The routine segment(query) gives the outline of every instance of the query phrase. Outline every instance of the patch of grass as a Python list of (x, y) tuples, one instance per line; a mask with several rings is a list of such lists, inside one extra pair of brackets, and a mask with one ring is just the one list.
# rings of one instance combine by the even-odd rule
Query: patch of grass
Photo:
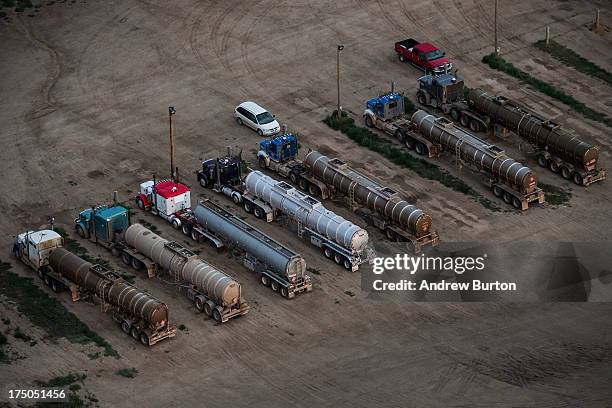
[(178, 327), (179, 330), (183, 331), (188, 330), (186, 325), (182, 324), (181, 323)]
[(130, 368), (127, 368), (121, 369), (115, 372), (115, 374), (128, 378), (134, 378), (138, 372), (139, 371), (135, 368), (134, 367)]
[(51, 297), (34, 283), (32, 278), (22, 277), (11, 271), (11, 264), (0, 261), (0, 293), (15, 303), (17, 310), (28, 317), (33, 324), (45, 331), (51, 340), (64, 338), (73, 343), (86, 344), (92, 342), (104, 349), (104, 355), (119, 358), (117, 351), (112, 348), (111, 344), (97, 334), (70, 312), (55, 298)]
[(562, 205), (567, 204), (570, 200), (572, 196), (571, 192), (565, 190), (561, 188), (556, 186), (543, 183), (539, 182), (538, 185), (544, 193), (546, 202), (552, 205)]
[(348, 291), (343, 292), (347, 295), (351, 297), (354, 297), (355, 295), (355, 293), (351, 291), (347, 290)]
[(8, 340), (6, 336), (2, 333), (0, 331), (0, 363), (8, 364), (12, 361), (6, 349), (8, 345)]
[(561, 62), (581, 72), (596, 78), (600, 79), (609, 84), (612, 85), (612, 73), (586, 59), (571, 49), (552, 40), (547, 45), (545, 40), (541, 40), (534, 43), (534, 46), (548, 53)]
[(423, 159), (414, 157), (405, 150), (394, 145), (389, 141), (379, 136), (366, 128), (356, 126), (354, 120), (348, 116), (344, 111), (342, 117), (338, 119), (335, 111), (322, 121), (332, 128), (342, 132), (359, 145), (380, 154), (398, 166), (410, 169), (423, 178), (436, 181), (453, 190), (470, 196), (486, 208), (492, 211), (501, 211), (501, 208), (494, 203), (477, 192), (463, 181), (437, 166)]
[(87, 375), (85, 374), (73, 374), (71, 373), (65, 376), (55, 377), (47, 381), (37, 380), (34, 381), (34, 384), (41, 387), (64, 387), (73, 384), (77, 382), (82, 382), (86, 379)]
[(156, 225), (149, 222), (148, 222), (142, 218), (138, 220), (138, 222), (153, 232), (159, 235), (161, 235), (161, 232)]
[(87, 356), (88, 356), (90, 360), (94, 360), (99, 358), (100, 356), (100, 352), (96, 352), (94, 353), (88, 353)]
[(20, 327), (16, 327), (13, 334), (14, 337), (21, 340), (25, 342), (29, 342), (32, 341), (32, 338), (28, 335), (22, 331)]
[(587, 106), (583, 103), (577, 100), (572, 96), (546, 82), (536, 78), (516, 67), (502, 58), (493, 53), (483, 57), (482, 62), (489, 65), (492, 68), (506, 73), (520, 80), (552, 98), (556, 99), (567, 105), (587, 118), (604, 124), (609, 127), (612, 127), (612, 118)]
[(404, 113), (409, 116), (411, 116), (416, 112), (417, 108), (416, 106), (408, 97), (404, 96), (403, 98), (404, 104)]
[(135, 276), (134, 275), (124, 272), (119, 275), (125, 280), (125, 281), (131, 284), (134, 284), (135, 280)]
[(2, 318), (2, 322), (6, 325), (10, 325), (10, 321), (11, 323), (10, 319), (6, 318)]
[(311, 267), (307, 267), (306, 269), (307, 271), (317, 275), (321, 275), (321, 273), (318, 269)]
[(15, 6), (15, 1), (13, 0), (2, 0), (2, 6), (4, 7), (11, 8)]

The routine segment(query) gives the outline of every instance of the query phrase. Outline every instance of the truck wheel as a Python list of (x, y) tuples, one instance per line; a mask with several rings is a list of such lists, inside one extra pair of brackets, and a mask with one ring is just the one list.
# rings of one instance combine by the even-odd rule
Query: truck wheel
[(396, 233), (390, 229), (386, 229), (385, 232), (386, 237), (391, 241), (395, 241), (396, 239)]
[(181, 228), (182, 232), (184, 235), (189, 236), (190, 232), (190, 226), (187, 224), (183, 224)]
[(412, 137), (408, 136), (407, 136), (404, 143), (406, 147), (410, 150), (414, 150), (416, 142)]
[(522, 208), (522, 203), (517, 197), (513, 197), (513, 199), (512, 204), (514, 208), (521, 210)]
[(273, 281), (271, 283), (271, 288), (274, 292), (278, 292), (280, 288), (279, 282)]
[(366, 115), (365, 119), (365, 123), (366, 127), (367, 127), (371, 128), (375, 126), (374, 125), (372, 119), (369, 115)]
[(405, 141), (406, 137), (404, 133), (399, 129), (397, 130), (396, 130), (394, 135), (397, 140), (402, 143)]
[(335, 255), (334, 253), (334, 260), (339, 266), (342, 262), (342, 257), (341, 255), (336, 253)]
[(496, 197), (501, 198), (503, 197), (503, 193), (504, 193), (503, 189), (496, 185), (494, 186), (493, 187), (493, 193)]
[(267, 168), (266, 161), (264, 157), (259, 157), (258, 162), (259, 166), (261, 169), (265, 169)]
[(315, 184), (310, 184), (309, 188), (308, 190), (310, 195), (314, 197), (319, 197), (321, 194), (321, 192), (318, 186), (313, 185)]
[(218, 324), (222, 324), (222, 318), (221, 314), (218, 309), (215, 308), (212, 312), (212, 316), (216, 323)]
[(142, 332), (144, 333), (141, 333), (140, 338), (141, 343), (146, 346), (149, 346), (149, 339), (146, 333)]
[(548, 161), (545, 155), (544, 154), (540, 154), (537, 159), (538, 165), (545, 168), (548, 167)]
[(119, 248), (115, 247), (114, 246), (111, 250), (111, 254), (115, 257), (117, 257), (121, 254), (121, 250)]
[(121, 324), (121, 328), (123, 332), (129, 335), (130, 333), (130, 326), (128, 322), (124, 320)]
[(82, 238), (86, 238), (86, 234), (85, 231), (81, 225), (77, 225), (76, 230), (78, 235)]
[(261, 129), (257, 129), (257, 132), (260, 137), (263, 137), (263, 131)]
[(204, 312), (208, 317), (212, 317), (213, 315), (214, 303), (210, 302), (212, 301), (207, 301), (204, 305)]
[(204, 309), (204, 303), (205, 303), (203, 299), (199, 297), (196, 297), (195, 302), (194, 300), (195, 308), (200, 312), (202, 312)]
[(199, 242), (199, 233), (194, 229), (192, 229), (190, 235), (192, 240), (196, 242)]
[(575, 172), (573, 176), (573, 180), (575, 184), (582, 186), (584, 183), (584, 182), (583, 178), (581, 174), (577, 172)]
[(454, 121), (458, 121), (460, 118), (460, 114), (458, 110), (456, 108), (452, 108), (450, 112), (450, 115), (453, 120)]
[(324, 250), (324, 254), (326, 257), (331, 259), (333, 255), (333, 251), (329, 248), (325, 248)]
[(51, 278), (47, 275), (45, 275), (44, 281), (47, 286), (51, 286)]
[(567, 179), (568, 180), (572, 179), (572, 172), (568, 167), (564, 166), (562, 166), (560, 171), (563, 178)]
[(462, 114), (460, 118), (460, 122), (463, 127), (468, 127), (469, 121), (468, 115)]
[(51, 283), (51, 288), (53, 292), (58, 293), (62, 290), (61, 289), (59, 282), (55, 281), (57, 280), (52, 280)]
[(352, 266), (351, 262), (347, 259), (344, 259), (343, 261), (343, 265), (345, 269), (350, 270), (352, 270)]
[(306, 191), (308, 186), (308, 184), (306, 180), (304, 179), (300, 179), (298, 183), (298, 186), (301, 190)]
[(144, 201), (140, 198), (139, 198), (136, 200), (138, 208), (142, 209), (140, 210), (145, 210), (145, 208)]
[(512, 203), (513, 197), (510, 193), (506, 192), (504, 192), (504, 194), (503, 199), (505, 203), (510, 204)]
[(208, 188), (209, 184), (208, 180), (206, 176), (202, 175), (199, 179), (199, 181), (200, 185), (204, 188)]
[(42, 268), (39, 268), (37, 272), (38, 275), (41, 280), (44, 280), (45, 278), (45, 276)]
[(282, 297), (287, 298), (288, 298), (289, 294), (289, 292), (288, 288), (283, 286), (283, 287), (280, 288), (280, 293)]
[(417, 100), (419, 104), (424, 105), (424, 106), (427, 105), (427, 99), (425, 95), (421, 92), (419, 92), (417, 96)]
[(549, 163), (549, 169), (554, 173), (558, 173), (559, 169), (559, 165), (555, 160), (551, 160)]
[(399, 58), (399, 61), (403, 63), (407, 62), (406, 61), (406, 59), (404, 55), (400, 53), (398, 54)]
[(131, 262), (133, 269), (138, 270), (142, 268), (143, 264), (142, 262), (135, 258), (132, 258)]
[(266, 286), (270, 286), (270, 278), (267, 276), (262, 274), (260, 280), (262, 285), (268, 287)]
[(480, 130), (480, 126), (478, 122), (475, 120), (473, 119), (469, 121), (469, 126), (470, 130), (474, 132), (475, 133), (479, 131)]
[(237, 205), (240, 204), (240, 196), (237, 194), (233, 194), (232, 197), (233, 202)]
[(244, 206), (245, 211), (248, 213), (252, 213), (253, 209), (253, 207), (251, 203), (247, 201), (245, 201)]
[(415, 150), (417, 154), (421, 155), (425, 155), (427, 151), (427, 147), (422, 143), (420, 142), (416, 142), (415, 146)]
[(175, 218), (176, 219), (172, 220), (172, 225), (174, 229), (179, 229), (179, 228), (181, 224), (180, 220), (179, 220)]
[(298, 179), (297, 174), (293, 172), (291, 172), (289, 177), (290, 177), (291, 182), (295, 185), (296, 183), (297, 185)]
[(264, 212), (260, 207), (256, 206), (254, 209), (254, 214), (256, 218), (261, 219), (264, 217)]
[(124, 264), (129, 265), (131, 264), (131, 256), (128, 254), (124, 252), (122, 255), (122, 260)]
[(133, 338), (138, 341), (140, 336), (139, 330), (134, 326), (132, 326), (130, 330), (130, 333)]

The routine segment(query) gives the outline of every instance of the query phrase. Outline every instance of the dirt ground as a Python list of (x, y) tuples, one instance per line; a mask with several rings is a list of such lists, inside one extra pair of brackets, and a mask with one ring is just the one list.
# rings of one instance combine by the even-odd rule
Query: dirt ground
[[(509, 96), (555, 119), (599, 148), (603, 168), (612, 164), (611, 129), (578, 115), (564, 105), (479, 62), (492, 48), (492, 2), (483, 0), (419, 1), (164, 1), (127, 0), (99, 2), (83, 1), (44, 6), (36, 17), (21, 15), (0, 23), (0, 117), (1, 129), (0, 250), (7, 255), (17, 233), (44, 225), (52, 215), (67, 230), (80, 209), (107, 200), (115, 189), (124, 201), (133, 196), (140, 182), (168, 173), (167, 106), (175, 106), (176, 159), (185, 181), (193, 186), (193, 199), (209, 197), (239, 212), (222, 197), (211, 196), (196, 184), (194, 173), (202, 159), (222, 154), (229, 145), (251, 161), (259, 137), (234, 123), (231, 110), (240, 100), (256, 100), (300, 135), (301, 144), (349, 161), (353, 166), (402, 191), (433, 216), (435, 229), (448, 242), (577, 241), (610, 241), (612, 193), (610, 180), (581, 189), (546, 171), (538, 171), (539, 180), (572, 191), (570, 205), (536, 207), (524, 212), (492, 212), (467, 196), (416, 175), (361, 147), (320, 122), (336, 105), (336, 43), (347, 46), (342, 54), (342, 106), (358, 118), (366, 100), (394, 84), (413, 98), (420, 72), (397, 61), (392, 43), (408, 37), (430, 41), (446, 50), (469, 85)], [(24, 358), (0, 367), (1, 384), (13, 387), (73, 372), (87, 372), (86, 387), (106, 406), (226, 406), (369, 407), (428, 406), (514, 407), (609, 406), (612, 351), (612, 305), (605, 303), (409, 303), (395, 297), (369, 296), (360, 289), (360, 277), (327, 262), (320, 253), (287, 230), (248, 217), (248, 221), (300, 252), (321, 275), (312, 274), (315, 290), (288, 302), (259, 285), (248, 271), (202, 244), (202, 257), (239, 279), (252, 309), (249, 314), (220, 327), (196, 313), (191, 303), (172, 287), (138, 275), (135, 284), (168, 303), (174, 323), (188, 326), (174, 338), (147, 350), (127, 337), (94, 306), (61, 298), (65, 306), (112, 344), (122, 357), (87, 358), (96, 347), (40, 341), (34, 347), (10, 343)], [(612, 63), (612, 32), (597, 34), (587, 30), (597, 6), (601, 8), (602, 22), (612, 25), (612, 8), (610, 2), (526, 0), (500, 3), (500, 45), (503, 56), (521, 68), (568, 91), (593, 108), (612, 116), (610, 89), (604, 82), (576, 72), (531, 46), (550, 24), (552, 36), (609, 70)], [(463, 178), (487, 198), (496, 200), (467, 169), (460, 172), (444, 156), (434, 162)], [(167, 238), (185, 239), (162, 220), (139, 212), (136, 217), (156, 224)], [(513, 139), (499, 142), (514, 157), (536, 168)], [(44, 336), (11, 308), (1, 311), (37, 338)], [(331, 209), (361, 225), (366, 224), (341, 205), (329, 204)], [(128, 366), (139, 369), (136, 379), (121, 378), (114, 371)], [(112, 259), (105, 250), (84, 242), (90, 253)], [(17, 273), (30, 276), (31, 271), (11, 260)], [(373, 239), (383, 239), (379, 232), (367, 227)]]

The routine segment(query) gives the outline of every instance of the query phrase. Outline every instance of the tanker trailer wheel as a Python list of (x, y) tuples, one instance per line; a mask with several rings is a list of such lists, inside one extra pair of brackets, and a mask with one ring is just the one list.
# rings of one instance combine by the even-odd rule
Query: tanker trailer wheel
[(195, 229), (192, 229), (190, 235), (193, 241), (198, 242), (199, 240), (200, 239), (199, 234)]
[(138, 270), (142, 268), (143, 264), (142, 262), (135, 258), (132, 258), (131, 263), (133, 269)]
[(233, 194), (232, 197), (233, 202), (237, 205), (240, 204), (240, 196), (237, 194)]
[(468, 127), (469, 122), (469, 118), (464, 114), (460, 116), (460, 122), (463, 127)]
[(540, 154), (537, 159), (538, 165), (545, 168), (548, 167), (548, 160), (545, 155), (541, 154)]
[(289, 178), (290, 176), (290, 180), (294, 185), (297, 184), (298, 180), (297, 174), (293, 172), (291, 172)]
[(513, 197), (512, 206), (516, 209), (522, 210), (522, 203), (517, 197)]
[(274, 281), (271, 282), (271, 287), (274, 292), (278, 292), (280, 288), (280, 286), (278, 282)]
[(405, 141), (406, 137), (404, 133), (399, 129), (397, 130), (396, 130), (394, 135), (396, 139), (402, 143)]
[(208, 301), (204, 303), (204, 313), (209, 317), (213, 317), (213, 313), (214, 305), (211, 301)]
[(200, 185), (204, 188), (208, 188), (209, 184), (209, 182), (206, 176), (204, 175), (202, 175), (199, 180)]
[(470, 130), (471, 130), (475, 133), (479, 131), (480, 130), (480, 126), (478, 122), (476, 120), (472, 119), (469, 122), (469, 126)]
[(45, 275), (44, 281), (47, 286), (51, 286), (51, 278), (47, 275)]
[(283, 286), (283, 287), (280, 288), (280, 293), (282, 297), (287, 298), (288, 298), (289, 294), (289, 292), (288, 288)]
[(53, 292), (57, 293), (61, 292), (61, 287), (59, 283), (55, 280), (51, 280), (51, 288)]
[(187, 224), (183, 224), (181, 228), (183, 234), (187, 236), (191, 235), (190, 234), (190, 226)]
[(551, 160), (549, 163), (549, 169), (554, 173), (558, 173), (560, 167), (558, 163), (554, 160)]
[(333, 255), (333, 251), (329, 248), (325, 248), (324, 251), (324, 253), (326, 257), (331, 259)]
[(564, 166), (562, 166), (560, 171), (563, 178), (564, 178), (567, 180), (571, 180), (573, 175), (572, 173), (574, 173), (568, 167)]
[(259, 157), (258, 164), (261, 169), (265, 169), (267, 168), (266, 161), (264, 157)]
[(405, 143), (404, 143), (407, 148), (411, 150), (414, 150), (416, 142), (412, 137), (408, 136), (405, 139)]
[(260, 280), (263, 286), (270, 286), (270, 278), (267, 276), (262, 274)]
[(300, 179), (298, 183), (298, 186), (301, 190), (306, 191), (308, 186), (308, 184), (306, 180), (302, 179)]
[(244, 206), (245, 211), (248, 213), (252, 213), (253, 211), (253, 207), (251, 203), (247, 201), (245, 201)]
[(343, 259), (341, 255), (336, 253), (335, 255), (334, 253), (334, 261), (339, 265), (341, 265)]
[(254, 209), (254, 214), (256, 218), (260, 219), (264, 217), (264, 212), (260, 207), (256, 206)]
[(179, 228), (181, 224), (180, 225), (180, 220), (176, 219), (175, 218), (172, 222), (172, 225), (174, 229), (179, 229)]
[(419, 92), (417, 96), (417, 100), (419, 104), (423, 105), (427, 105), (427, 97), (423, 94), (425, 93)]
[(221, 324), (223, 323), (222, 320), (221, 312), (216, 308), (212, 311), (212, 316), (215, 321), (217, 324)]
[(44, 280), (45, 279), (45, 275), (42, 268), (39, 268), (37, 272), (38, 275), (41, 280)]
[(149, 343), (149, 339), (146, 333), (142, 332), (140, 336), (140, 341), (143, 345), (147, 346), (151, 345)]
[(133, 338), (138, 341), (139, 341), (140, 334), (138, 329), (134, 326), (132, 326), (130, 330), (130, 333)]
[(345, 269), (350, 270), (348, 271), (352, 270), (352, 266), (351, 262), (347, 259), (344, 259), (343, 261), (343, 265)]
[(416, 142), (415, 146), (415, 150), (417, 154), (421, 155), (425, 155), (427, 151), (427, 147), (422, 143), (420, 142)]
[(123, 263), (127, 265), (131, 265), (131, 256), (128, 254), (124, 252), (122, 255), (122, 259)]
[(579, 185), (583, 185), (583, 178), (581, 174), (577, 172), (575, 172), (573, 176), (573, 180), (575, 184)]
[(508, 192), (504, 192), (503, 199), (505, 203), (510, 204), (511, 204), (513, 200), (513, 196), (509, 193)]
[(121, 324), (121, 328), (123, 332), (129, 335), (130, 333), (130, 325), (127, 321), (123, 320)]
[(460, 118), (460, 114), (458, 110), (454, 108), (452, 108), (450, 112), (450, 115), (453, 120), (454, 121), (458, 121)]
[(366, 127), (370, 128), (374, 127), (374, 125), (371, 117), (370, 116), (366, 116), (365, 119), (365, 123)]
[(386, 229), (385, 232), (385, 234), (388, 240), (393, 241), (397, 240), (396, 239), (396, 233), (390, 229)]
[(314, 197), (317, 197), (321, 195), (320, 189), (316, 186), (314, 184), (310, 184), (308, 190), (310, 195)]
[(500, 198), (504, 198), (503, 197), (504, 192), (503, 189), (496, 185), (494, 186), (493, 187), (493, 193), (496, 197)]
[(200, 312), (202, 312), (204, 309), (204, 300), (200, 297), (196, 297), (195, 302), (195, 308)]

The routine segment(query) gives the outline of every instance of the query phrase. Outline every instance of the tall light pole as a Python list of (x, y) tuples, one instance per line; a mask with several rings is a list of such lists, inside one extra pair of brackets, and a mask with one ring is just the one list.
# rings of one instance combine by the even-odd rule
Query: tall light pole
[(173, 138), (172, 117), (175, 113), (176, 115), (176, 109), (174, 107), (170, 106), (168, 109), (169, 117), (169, 128), (170, 150), (170, 157), (171, 171), (170, 173), (172, 180), (175, 180), (175, 166), (174, 147)]
[(498, 10), (498, 0), (495, 0), (494, 7), (494, 40), (495, 54), (497, 57), (499, 53), (498, 42), (498, 34), (497, 30), (498, 26), (497, 24)]
[(341, 117), (340, 108), (341, 108), (340, 103), (340, 54), (343, 49), (344, 49), (344, 45), (337, 45), (337, 117), (339, 118)]

